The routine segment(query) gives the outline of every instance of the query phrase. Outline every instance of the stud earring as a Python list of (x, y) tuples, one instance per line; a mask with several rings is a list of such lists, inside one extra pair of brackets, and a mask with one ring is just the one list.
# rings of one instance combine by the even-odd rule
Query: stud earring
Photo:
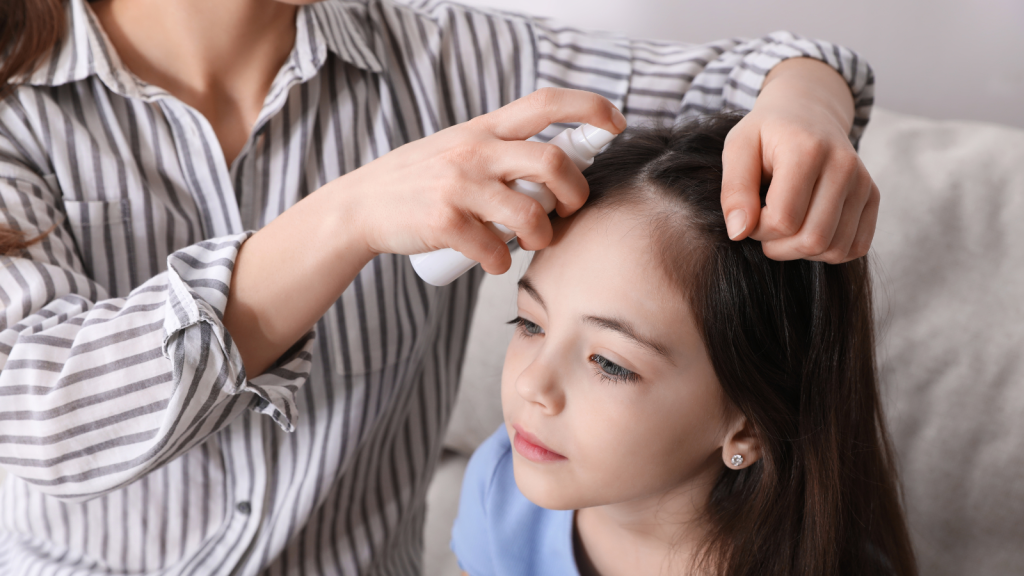
[(731, 464), (735, 467), (739, 467), (743, 463), (744, 459), (742, 455), (738, 454), (732, 456), (731, 460)]

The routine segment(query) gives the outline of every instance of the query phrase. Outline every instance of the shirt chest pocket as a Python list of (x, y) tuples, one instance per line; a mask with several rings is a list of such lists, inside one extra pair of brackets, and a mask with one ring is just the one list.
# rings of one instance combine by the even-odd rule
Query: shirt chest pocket
[(113, 201), (64, 201), (65, 210), (83, 265), (88, 276), (107, 289), (110, 297), (120, 297), (128, 294), (138, 276), (136, 272), (135, 245), (131, 223), (131, 215), (129, 199)]

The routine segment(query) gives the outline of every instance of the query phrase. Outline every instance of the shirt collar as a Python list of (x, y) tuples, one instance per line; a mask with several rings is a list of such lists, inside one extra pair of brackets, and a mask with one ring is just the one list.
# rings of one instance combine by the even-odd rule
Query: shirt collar
[[(68, 21), (68, 34), (64, 42), (31, 74), (14, 81), (39, 86), (57, 86), (82, 80), (95, 74), (112, 91), (128, 96), (145, 97), (154, 87), (147, 87), (125, 68), (88, 4), (87, 0), (70, 0), (67, 5)], [(298, 67), (301, 76), (308, 78), (314, 76), (322, 64), (327, 50), (356, 67), (378, 73), (382, 71), (382, 66), (372, 46), (372, 24), (369, 11), (374, 0), (344, 2), (329, 0), (311, 5), (301, 6), (296, 19), (296, 41), (289, 61)]]
[(375, 49), (374, 20), (370, 13), (375, 9), (376, 0), (342, 1), (328, 0), (309, 5), (301, 6), (297, 20), (297, 24), (308, 15), (310, 17), (309, 28), (315, 37), (313, 41), (319, 44), (325, 44), (330, 51), (343, 60), (357, 67), (377, 73), (383, 72), (383, 67)]

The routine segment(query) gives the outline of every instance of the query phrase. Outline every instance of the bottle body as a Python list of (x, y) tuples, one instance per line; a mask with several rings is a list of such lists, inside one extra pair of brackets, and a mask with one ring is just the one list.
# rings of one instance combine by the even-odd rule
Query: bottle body
[[(477, 262), (450, 248), (409, 256), (415, 272), (426, 282), (436, 286), (447, 285), (473, 268)], [(616, 136), (606, 131), (589, 125), (582, 125), (575, 129), (568, 128), (548, 142), (563, 150), (581, 171), (590, 166), (594, 156)], [(510, 189), (528, 196), (538, 201), (547, 214), (554, 210), (557, 199), (546, 185), (519, 179), (507, 184)], [(499, 223), (488, 223), (494, 232), (508, 243), (515, 238), (515, 233)]]

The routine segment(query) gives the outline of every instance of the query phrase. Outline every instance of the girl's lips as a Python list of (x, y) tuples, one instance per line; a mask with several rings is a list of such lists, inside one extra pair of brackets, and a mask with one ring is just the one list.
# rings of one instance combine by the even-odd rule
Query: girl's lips
[(550, 462), (567, 460), (566, 457), (553, 451), (548, 448), (535, 437), (525, 431), (517, 425), (513, 425), (515, 432), (513, 443), (516, 451), (525, 458), (534, 462)]

